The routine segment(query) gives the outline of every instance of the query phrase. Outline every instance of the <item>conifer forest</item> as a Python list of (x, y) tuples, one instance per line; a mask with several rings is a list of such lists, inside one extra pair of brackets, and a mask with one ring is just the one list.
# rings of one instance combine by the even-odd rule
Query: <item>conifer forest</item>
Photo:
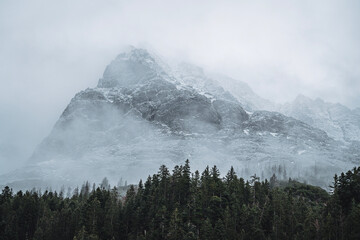
[(80, 188), (75, 188), (70, 195), (63, 192), (34, 190), (13, 192), (8, 186), (4, 188), (0, 196), (0, 240), (17, 239), (51, 239), (55, 240), (114, 239), (202, 239), (206, 240), (229, 239), (360, 239), (360, 166), (334, 177), (330, 193), (321, 188), (290, 180), (278, 180), (275, 174), (268, 180), (261, 181), (256, 175), (246, 180), (237, 175), (232, 167), (223, 178), (217, 167), (206, 167), (203, 172), (196, 171), (192, 173), (188, 160), (183, 165), (177, 166), (171, 171), (164, 165), (160, 167), (158, 172), (135, 185), (111, 187), (105, 178), (101, 184), (92, 186), (87, 182)]

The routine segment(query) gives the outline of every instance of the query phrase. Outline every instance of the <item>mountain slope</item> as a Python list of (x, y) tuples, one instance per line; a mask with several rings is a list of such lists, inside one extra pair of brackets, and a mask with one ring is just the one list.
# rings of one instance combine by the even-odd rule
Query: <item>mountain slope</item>
[(278, 109), (278, 105), (257, 95), (249, 86), (247, 83), (237, 80), (231, 78), (223, 75), (216, 74), (212, 74), (212, 78), (218, 80), (216, 81), (221, 82), (221, 86), (234, 96), (239, 102), (245, 110), (252, 112), (253, 111), (261, 110), (274, 111)]
[(299, 95), (292, 103), (288, 103), (283, 106), (280, 111), (286, 115), (291, 116), (302, 121), (327, 132), (329, 136), (337, 140), (349, 142), (352, 141), (360, 141), (360, 117), (357, 113), (340, 104), (327, 103), (320, 99), (313, 100), (302, 95)]
[(113, 181), (117, 181), (121, 177), (131, 182), (145, 177), (149, 171), (155, 171), (159, 165), (165, 164), (171, 167), (189, 157), (195, 169), (202, 169), (207, 165), (216, 165), (221, 169), (228, 169), (231, 165), (245, 176), (249, 176), (255, 173), (264, 177), (271, 176), (274, 168), (287, 169), (283, 177), (299, 178), (326, 187), (334, 173), (352, 167), (354, 161), (359, 161), (360, 156), (356, 145), (347, 146), (337, 143), (323, 131), (298, 120), (276, 112), (256, 111), (251, 114), (247, 113), (238, 100), (214, 81), (206, 76), (200, 71), (190, 66), (182, 66), (174, 71), (145, 50), (133, 48), (117, 57), (106, 69), (96, 88), (87, 89), (77, 94), (63, 112), (51, 133), (37, 148), (25, 168), (0, 177), (0, 183), (10, 182), (22, 186), (27, 183), (41, 182), (54, 185), (64, 184), (69, 185), (81, 184), (84, 180), (99, 181), (106, 176)]

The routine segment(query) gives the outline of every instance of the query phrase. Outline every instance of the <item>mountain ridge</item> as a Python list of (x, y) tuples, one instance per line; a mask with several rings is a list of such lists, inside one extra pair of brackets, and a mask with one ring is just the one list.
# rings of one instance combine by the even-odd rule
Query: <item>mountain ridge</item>
[(350, 109), (345, 106), (338, 103), (329, 103), (319, 98), (314, 100), (303, 95), (298, 95), (293, 102), (282, 105), (279, 111), (286, 115), (291, 116), (311, 125), (327, 132), (329, 136), (337, 140), (345, 142), (360, 141), (360, 118), (356, 111)]
[(75, 95), (60, 117), (49, 136), (37, 147), (25, 168), (0, 177), (0, 182), (15, 182), (33, 180), (71, 184), (78, 184), (85, 180), (99, 181), (106, 176), (113, 179), (121, 177), (130, 181), (143, 177), (150, 170), (156, 171), (157, 166), (164, 164), (171, 166), (190, 158), (194, 167), (200, 169), (207, 165), (218, 165), (221, 169), (233, 166), (240, 171), (245, 171), (247, 175), (255, 173), (266, 176), (271, 176), (273, 166), (281, 166), (286, 168), (289, 176), (305, 179), (325, 187), (333, 173), (349, 168), (360, 156), (355, 146), (340, 144), (331, 138), (323, 131), (296, 119), (276, 112), (262, 111), (247, 112), (239, 100), (221, 86), (217, 81), (207, 77), (201, 69), (188, 65), (182, 65), (174, 71), (164, 63), (160, 63), (145, 50), (132, 48), (129, 52), (118, 55), (106, 68), (96, 88), (89, 88)]

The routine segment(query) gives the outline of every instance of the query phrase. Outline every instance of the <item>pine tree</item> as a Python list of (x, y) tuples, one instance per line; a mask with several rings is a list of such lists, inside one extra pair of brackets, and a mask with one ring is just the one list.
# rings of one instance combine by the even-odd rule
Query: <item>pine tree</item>
[(214, 235), (215, 239), (221, 239), (226, 240), (227, 238), (225, 230), (225, 227), (221, 219), (218, 219), (218, 220), (215, 225), (214, 230)]
[(214, 236), (214, 232), (211, 224), (209, 219), (207, 217), (203, 223), (201, 229), (200, 235), (200, 239), (205, 240), (212, 240)]
[(179, 212), (177, 208), (176, 207), (172, 215), (169, 228), (169, 232), (167, 238), (167, 239), (172, 240), (180, 240), (184, 239), (185, 233), (183, 229), (183, 226), (181, 218), (179, 215)]

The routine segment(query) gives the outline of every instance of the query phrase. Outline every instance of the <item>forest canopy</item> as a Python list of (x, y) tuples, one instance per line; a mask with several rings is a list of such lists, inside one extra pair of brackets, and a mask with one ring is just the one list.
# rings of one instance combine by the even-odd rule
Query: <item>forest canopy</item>
[[(111, 188), (106, 179), (97, 186), (85, 183), (80, 189), (76, 188), (70, 196), (64, 196), (64, 192), (49, 191), (41, 192), (35, 190), (15, 193), (8, 187), (4, 188), (0, 196), (0, 240), (11, 239), (68, 239), (72, 240), (91, 239), (214, 239), (360, 239), (360, 167), (334, 177), (333, 190), (331, 194), (320, 188), (295, 181), (296, 180), (279, 181), (275, 174), (268, 180), (261, 181), (255, 174), (248, 181), (238, 176), (232, 167), (222, 179), (217, 167), (206, 167), (202, 174), (198, 171), (191, 173), (188, 159), (184, 165), (177, 166), (171, 171), (164, 165), (160, 167), (158, 172), (135, 185)], [(125, 188), (126, 194), (119, 194)]]

